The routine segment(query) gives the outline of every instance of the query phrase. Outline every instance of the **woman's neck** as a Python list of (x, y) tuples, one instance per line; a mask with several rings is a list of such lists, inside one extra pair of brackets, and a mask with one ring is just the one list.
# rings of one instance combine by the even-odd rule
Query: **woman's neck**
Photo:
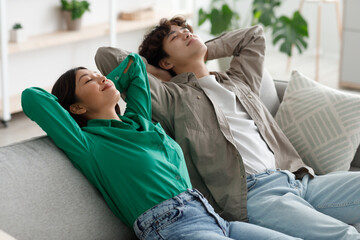
[(110, 110), (112, 111), (105, 111), (94, 113), (87, 113), (87, 116), (85, 116), (89, 119), (104, 119), (113, 120), (117, 120), (121, 121), (120, 117), (118, 115), (115, 110)]

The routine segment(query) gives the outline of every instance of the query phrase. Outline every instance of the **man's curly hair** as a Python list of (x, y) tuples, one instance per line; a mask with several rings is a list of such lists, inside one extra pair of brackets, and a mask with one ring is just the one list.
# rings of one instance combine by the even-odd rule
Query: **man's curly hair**
[[(165, 37), (169, 34), (172, 25), (175, 25), (186, 28), (192, 33), (193, 31), (191, 25), (187, 24), (185, 18), (181, 16), (176, 16), (169, 20), (165, 18), (161, 19), (159, 24), (147, 34), (145, 35), (143, 40), (139, 48), (139, 54), (144, 57), (145, 57), (149, 64), (160, 68), (159, 63), (163, 58), (168, 57), (168, 54), (164, 51), (163, 46), (163, 41)], [(175, 75), (172, 73), (171, 71), (172, 75)]]

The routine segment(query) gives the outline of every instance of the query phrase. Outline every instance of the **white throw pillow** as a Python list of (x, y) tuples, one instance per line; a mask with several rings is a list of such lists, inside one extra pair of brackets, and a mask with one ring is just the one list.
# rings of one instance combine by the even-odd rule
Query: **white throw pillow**
[(278, 110), (280, 103), (275, 86), (274, 81), (272, 77), (266, 68), (264, 68), (263, 75), (261, 83), (260, 92), (260, 97), (264, 104), (273, 116), (275, 115)]
[(317, 174), (324, 174), (335, 171), (345, 170), (349, 170), (350, 166), (360, 142), (360, 96), (355, 94), (345, 93), (322, 85), (308, 78), (297, 71), (293, 71), (283, 99), (275, 118), (281, 129), (282, 129), (306, 164), (312, 167)]

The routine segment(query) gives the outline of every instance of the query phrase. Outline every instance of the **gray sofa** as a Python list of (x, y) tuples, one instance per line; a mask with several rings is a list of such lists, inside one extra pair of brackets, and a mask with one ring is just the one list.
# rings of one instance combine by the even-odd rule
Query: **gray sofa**
[[(116, 239), (136, 239), (132, 230), (115, 217), (105, 203), (99, 193), (67, 159), (63, 152), (58, 149), (47, 136), (29, 140), (12, 145), (0, 148), (0, 229), (19, 240), (65, 239), (69, 240)], [(275, 114), (286, 88), (286, 82), (276, 82), (276, 90), (272, 81), (265, 81), (261, 93), (261, 97), (271, 112)], [(352, 164), (352, 170), (360, 170), (360, 156), (359, 150)]]

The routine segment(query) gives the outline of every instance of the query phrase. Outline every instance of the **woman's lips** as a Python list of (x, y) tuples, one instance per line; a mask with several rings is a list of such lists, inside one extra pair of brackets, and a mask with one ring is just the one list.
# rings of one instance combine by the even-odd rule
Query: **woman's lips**
[(114, 85), (110, 83), (106, 83), (103, 89), (101, 90), (104, 91), (107, 89), (112, 87)]

